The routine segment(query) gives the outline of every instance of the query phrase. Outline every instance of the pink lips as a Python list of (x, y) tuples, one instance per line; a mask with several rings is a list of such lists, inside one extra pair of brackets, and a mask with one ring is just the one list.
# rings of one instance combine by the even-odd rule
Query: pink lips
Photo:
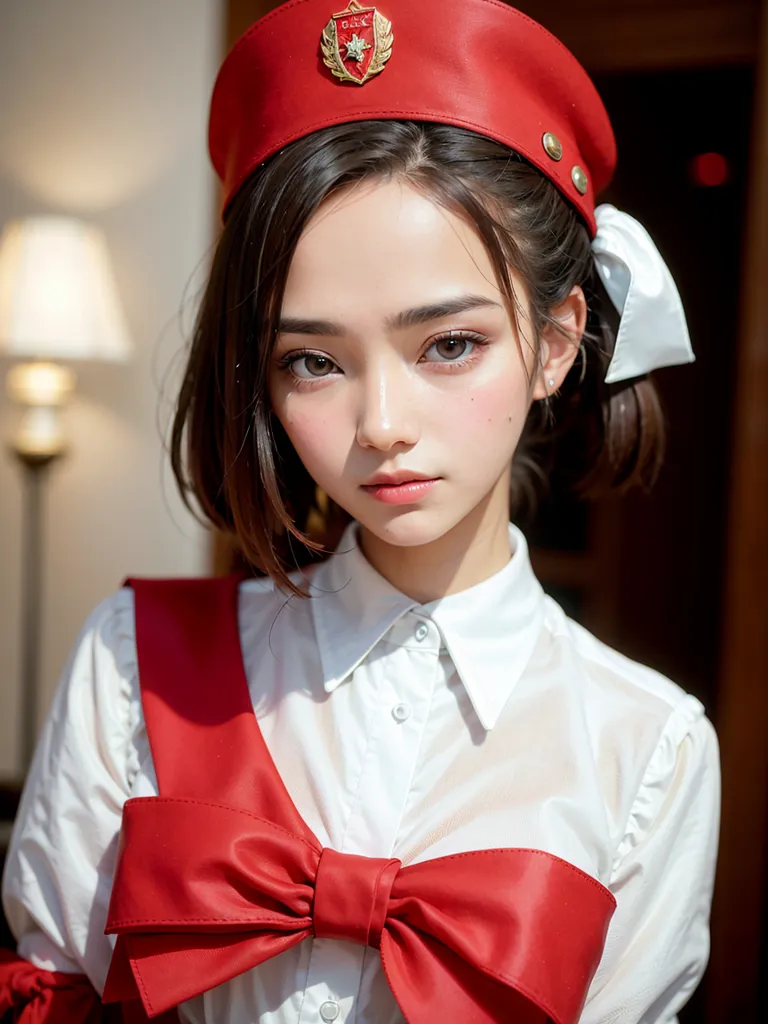
[(374, 498), (386, 504), (397, 505), (414, 503), (420, 500), (431, 490), (438, 481), (437, 479), (412, 479), (397, 483), (377, 483), (370, 485), (364, 485), (363, 489)]

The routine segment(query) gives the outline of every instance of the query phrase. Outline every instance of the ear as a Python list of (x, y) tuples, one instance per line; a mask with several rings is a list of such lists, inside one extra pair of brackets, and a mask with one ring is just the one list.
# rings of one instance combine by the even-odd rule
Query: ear
[(551, 315), (558, 325), (546, 324), (541, 336), (540, 362), (533, 392), (533, 400), (541, 400), (550, 396), (560, 388), (576, 358), (587, 321), (587, 303), (581, 287), (575, 285), (569, 295), (560, 305), (551, 310)]

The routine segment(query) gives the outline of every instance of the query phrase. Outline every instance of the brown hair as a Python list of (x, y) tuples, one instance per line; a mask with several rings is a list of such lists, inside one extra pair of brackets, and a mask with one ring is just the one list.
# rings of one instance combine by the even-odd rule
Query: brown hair
[(663, 458), (664, 422), (654, 384), (646, 377), (612, 386), (603, 382), (615, 343), (616, 315), (594, 269), (589, 233), (581, 217), (547, 178), (507, 147), (468, 130), (440, 124), (405, 121), (367, 121), (330, 127), (292, 143), (255, 172), (230, 206), (198, 317), (172, 430), (171, 451), (173, 471), (186, 503), (195, 498), (205, 517), (219, 529), (234, 535), (245, 560), (292, 593), (302, 592), (288, 579), (288, 572), (318, 557), (334, 543), (349, 517), (319, 493), (269, 406), (268, 369), (291, 259), (307, 222), (330, 194), (357, 181), (402, 178), (473, 225), (486, 247), (511, 311), (517, 309), (509, 268), (514, 268), (526, 285), (535, 332), (552, 321), (550, 314), (578, 284), (585, 292), (590, 313), (580, 352), (557, 397), (532, 404), (513, 463), (512, 508), (534, 501), (543, 466), (554, 445), (568, 460), (570, 483), (586, 496), (653, 484)]

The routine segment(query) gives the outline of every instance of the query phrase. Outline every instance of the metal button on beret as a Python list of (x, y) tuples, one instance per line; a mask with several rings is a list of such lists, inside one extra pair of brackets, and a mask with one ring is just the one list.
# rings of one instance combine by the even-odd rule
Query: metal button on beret
[[(608, 114), (587, 73), (563, 44), (530, 17), (498, 0), (381, 0), (381, 5), (342, 0), (289, 0), (257, 21), (235, 45), (221, 68), (213, 93), (209, 129), (209, 145), (214, 166), (224, 184), (224, 214), (239, 190), (260, 164), (296, 140), (332, 125), (375, 119), (418, 120), (465, 127), (510, 147), (539, 169), (580, 213), (595, 237), (595, 195), (610, 181), (616, 162), (615, 142)], [(555, 139), (569, 156), (568, 163), (555, 157)], [(570, 170), (575, 163), (583, 172), (578, 185)], [(549, 145), (543, 141), (544, 130), (553, 137)]]
[(546, 132), (541, 141), (546, 152), (553, 160), (558, 161), (562, 159), (563, 153), (562, 144), (557, 136), (550, 132)]
[(585, 195), (588, 189), (588, 178), (583, 168), (576, 164), (572, 169), (572, 180), (575, 187), (581, 195)]

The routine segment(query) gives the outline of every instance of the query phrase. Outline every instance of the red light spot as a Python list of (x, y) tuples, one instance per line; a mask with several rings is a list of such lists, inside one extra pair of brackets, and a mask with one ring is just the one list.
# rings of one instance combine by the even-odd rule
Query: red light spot
[(715, 187), (723, 185), (728, 180), (730, 173), (728, 161), (721, 153), (709, 152), (698, 155), (691, 160), (690, 167), (690, 175), (695, 185), (702, 187)]

